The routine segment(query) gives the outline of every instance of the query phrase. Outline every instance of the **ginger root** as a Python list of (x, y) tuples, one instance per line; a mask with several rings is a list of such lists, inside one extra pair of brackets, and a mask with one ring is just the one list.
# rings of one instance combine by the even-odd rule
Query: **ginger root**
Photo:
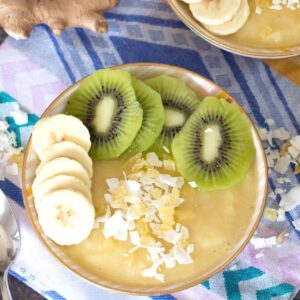
[(118, 3), (118, 0), (34, 0), (0, 0), (0, 24), (7, 33), (8, 34), (16, 39), (24, 39), (28, 37), (32, 29), (32, 27), (38, 24), (47, 24), (52, 30), (55, 35), (59, 35), (66, 27), (84, 27), (92, 30), (96, 32), (107, 32), (107, 24), (104, 17), (99, 14), (113, 7)]

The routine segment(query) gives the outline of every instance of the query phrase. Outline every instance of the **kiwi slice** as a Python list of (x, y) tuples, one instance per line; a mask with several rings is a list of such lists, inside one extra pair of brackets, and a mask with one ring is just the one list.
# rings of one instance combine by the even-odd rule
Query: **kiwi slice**
[(164, 122), (164, 109), (161, 98), (160, 94), (148, 86), (142, 81), (132, 78), (132, 83), (136, 94), (137, 100), (140, 104), (143, 110), (143, 118), (142, 125), (134, 140), (129, 149), (130, 151), (135, 153), (142, 152), (146, 150), (153, 144), (156, 139), (160, 134), (162, 130)]
[(130, 146), (141, 126), (143, 115), (143, 111), (136, 99), (130, 74), (124, 71), (107, 69), (100, 70), (87, 77), (83, 80), (78, 88), (71, 96), (66, 108), (66, 113), (74, 116), (82, 120), (89, 130), (92, 144), (89, 155), (95, 160), (109, 159), (115, 158), (119, 156)]
[(187, 181), (194, 181), (200, 190), (215, 190), (228, 188), (241, 180), (244, 176), (255, 156), (255, 150), (249, 125), (243, 112), (239, 109), (238, 105), (229, 103), (225, 100), (214, 97), (206, 97), (198, 108), (189, 119), (179, 134), (174, 139), (172, 145), (172, 151), (176, 164), (177, 169)]
[(164, 124), (162, 131), (160, 135), (155, 142), (153, 146), (153, 150), (159, 151), (166, 147), (170, 150), (171, 143), (173, 139), (180, 130), (190, 116), (195, 110), (200, 103), (195, 93), (189, 88), (188, 88), (184, 82), (171, 76), (162, 75), (157, 77), (146, 80), (145, 79), (145, 83), (155, 90), (161, 95), (162, 101), (164, 108), (165, 119)]

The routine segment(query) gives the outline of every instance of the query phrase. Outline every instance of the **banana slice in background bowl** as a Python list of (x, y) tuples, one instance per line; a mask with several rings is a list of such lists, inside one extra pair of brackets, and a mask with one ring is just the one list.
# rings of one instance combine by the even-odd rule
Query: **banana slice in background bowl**
[(250, 12), (249, 6), (247, 0), (241, 0), (240, 4), (239, 9), (235, 15), (228, 21), (221, 24), (216, 25), (204, 24), (204, 27), (207, 29), (211, 32), (218, 35), (228, 35), (232, 34), (236, 32), (242, 28), (246, 22), (249, 16)]
[(271, 9), (269, 5), (264, 1), (250, 0), (167, 0), (172, 9), (186, 26), (199, 36), (213, 45), (230, 52), (244, 56), (255, 58), (270, 59), (285, 58), (300, 55), (300, 37), (298, 33), (300, 31), (299, 14), (299, 8), (293, 9), (285, 7), (281, 10)]

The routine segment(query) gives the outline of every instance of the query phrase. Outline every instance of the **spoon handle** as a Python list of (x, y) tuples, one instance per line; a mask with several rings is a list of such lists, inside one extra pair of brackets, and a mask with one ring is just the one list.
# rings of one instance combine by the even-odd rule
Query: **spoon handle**
[(7, 273), (8, 272), (4, 272), (0, 278), (0, 283), (2, 298), (4, 300), (9, 300), (13, 299), (11, 297), (10, 291), (8, 286)]

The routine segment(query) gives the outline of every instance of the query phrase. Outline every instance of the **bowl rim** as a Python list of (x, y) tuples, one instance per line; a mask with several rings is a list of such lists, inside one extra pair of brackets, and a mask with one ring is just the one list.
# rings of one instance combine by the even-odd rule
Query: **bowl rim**
[[(291, 50), (292, 48), (285, 50), (277, 50), (271, 51), (267, 53), (259, 50), (259, 48), (255, 49), (257, 53), (255, 53), (249, 50), (244, 49), (237, 49), (236, 47), (228, 45), (225, 43), (220, 42), (216, 40), (214, 35), (212, 34), (212, 38), (205, 33), (204, 28), (200, 27), (199, 28), (193, 25), (188, 18), (185, 17), (185, 16), (176, 5), (176, 0), (167, 0), (168, 3), (177, 16), (189, 29), (209, 43), (223, 50), (246, 57), (252, 58), (263, 59), (280, 59), (298, 56), (300, 53), (300, 46), (298, 50), (294, 51)], [(266, 50), (266, 48), (263, 49)]]
[[(264, 179), (266, 183), (264, 189), (264, 193), (255, 222), (252, 227), (243, 243), (241, 243), (238, 249), (223, 263), (201, 279), (201, 281), (195, 279), (187, 283), (176, 288), (171, 288), (165, 291), (157, 289), (157, 290), (150, 294), (142, 291), (134, 292), (126, 288), (115, 288), (103, 285), (93, 280), (87, 278), (63, 262), (61, 258), (53, 252), (51, 248), (44, 240), (35, 225), (32, 214), (30, 213), (28, 195), (26, 188), (25, 178), (26, 168), (26, 164), (30, 147), (31, 147), (32, 139), (31, 134), (28, 140), (24, 154), (24, 157), (22, 169), (22, 193), (27, 216), (36, 235), (41, 243), (52, 256), (63, 266), (77, 276), (87, 282), (101, 288), (110, 291), (118, 292), (133, 295), (143, 295), (147, 296), (155, 295), (159, 295), (178, 292), (192, 287), (211, 278), (228, 266), (239, 255), (249, 242), (256, 230), (261, 220), (266, 204), (268, 193), (268, 172), (267, 161), (265, 151), (257, 129), (247, 113), (239, 103), (227, 93), (227, 91), (205, 77), (197, 73), (181, 67), (166, 64), (146, 62), (140, 63), (132, 63), (116, 65), (108, 69), (113, 69), (141, 67), (162, 67), (187, 73), (207, 81), (226, 93), (242, 111), (253, 129), (258, 141), (259, 147), (262, 152), (262, 158), (264, 169)], [(45, 117), (56, 105), (63, 98), (83, 81), (85, 77), (84, 77), (71, 85), (56, 97), (47, 107), (40, 117), (41, 118)]]

